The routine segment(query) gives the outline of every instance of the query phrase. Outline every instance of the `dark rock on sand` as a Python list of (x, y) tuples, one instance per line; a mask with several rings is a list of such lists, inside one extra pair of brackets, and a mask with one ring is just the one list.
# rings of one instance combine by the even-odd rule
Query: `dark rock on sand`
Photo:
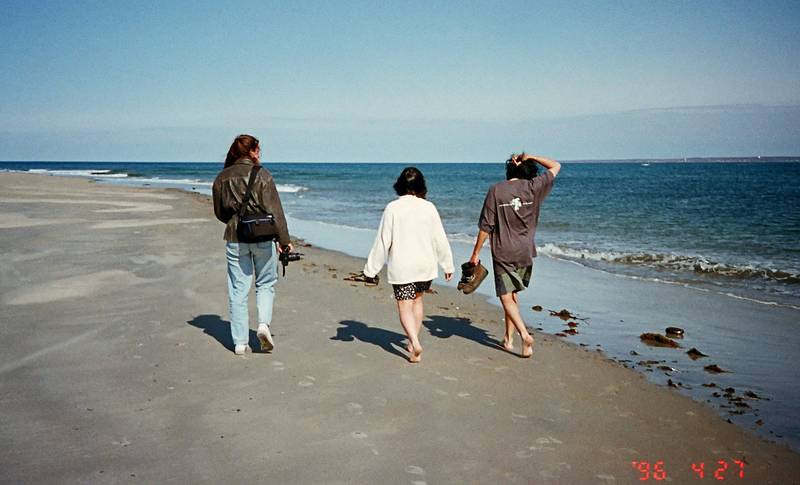
[(729, 372), (721, 368), (717, 365), (716, 364), (712, 364), (704, 367), (704, 370), (707, 372), (716, 374), (720, 373), (724, 373)]
[(674, 388), (678, 388), (678, 384), (677, 386), (671, 379), (668, 379), (667, 384), (669, 387)]
[(665, 329), (665, 333), (669, 336), (675, 338), (683, 338), (684, 334), (684, 329), (683, 329), (679, 327), (670, 326)]
[(746, 397), (753, 399), (765, 399), (758, 395), (754, 392), (750, 390), (749, 390), (742, 394)]
[(641, 355), (639, 353), (633, 350), (632, 350), (628, 353), (633, 356), (636, 356)]
[(574, 335), (578, 334), (577, 330), (574, 329), (574, 328), (565, 329), (563, 333), (570, 335)]
[(694, 347), (692, 348), (686, 352), (688, 354), (691, 359), (696, 360), (700, 358), (707, 357), (709, 357), (705, 354), (704, 354), (695, 348)]
[(669, 366), (663, 365), (659, 366), (658, 365), (658, 369), (666, 372), (677, 372), (677, 369), (674, 368)]
[(646, 344), (651, 346), (664, 347), (676, 348), (680, 347), (678, 343), (671, 339), (663, 335), (655, 333), (644, 333), (640, 335), (640, 339)]
[(551, 311), (550, 312), (551, 316), (556, 316), (566, 321), (567, 320), (573, 319), (577, 318), (568, 311), (569, 310), (563, 309), (557, 312)]
[(703, 387), (708, 387), (710, 388), (717, 387), (717, 386), (714, 382), (710, 382), (712, 383), (702, 384)]
[(532, 310), (539, 312), (543, 310), (542, 306), (538, 305), (536, 305), (532, 307)]

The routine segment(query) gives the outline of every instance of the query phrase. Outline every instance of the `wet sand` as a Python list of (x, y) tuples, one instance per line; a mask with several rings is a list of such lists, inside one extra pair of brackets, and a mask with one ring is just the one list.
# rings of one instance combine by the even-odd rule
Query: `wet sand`
[[(101, 186), (82, 179), (0, 173), (0, 333), (0, 483), (162, 483), (166, 482), (377, 483), (636, 483), (642, 475), (631, 464), (650, 463), (650, 481), (662, 477), (655, 464), (675, 483), (696, 482), (691, 463), (705, 463), (705, 480), (713, 480), (721, 459), (728, 464), (725, 481), (747, 483), (797, 483), (800, 455), (724, 421), (716, 412), (609, 360), (601, 353), (538, 334), (533, 360), (524, 360), (498, 349), (502, 318), (496, 306), (441, 286), (425, 298), (424, 359), (418, 366), (406, 363), (403, 337), (389, 286), (367, 287), (341, 279), (364, 264), (362, 259), (304, 246), (305, 261), (292, 263), (278, 285), (274, 320), (275, 352), (234, 357), (228, 328), (222, 226), (214, 219), (208, 198), (183, 192)], [(733, 460), (744, 462), (744, 479)]]

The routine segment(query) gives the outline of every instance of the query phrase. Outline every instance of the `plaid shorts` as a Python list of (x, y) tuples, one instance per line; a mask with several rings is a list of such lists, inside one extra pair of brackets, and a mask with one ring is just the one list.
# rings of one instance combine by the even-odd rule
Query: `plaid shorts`
[(432, 281), (416, 282), (398, 285), (392, 284), (395, 298), (397, 301), (403, 300), (411, 300), (415, 299), (417, 293), (422, 293), (426, 291), (430, 288), (432, 282)]

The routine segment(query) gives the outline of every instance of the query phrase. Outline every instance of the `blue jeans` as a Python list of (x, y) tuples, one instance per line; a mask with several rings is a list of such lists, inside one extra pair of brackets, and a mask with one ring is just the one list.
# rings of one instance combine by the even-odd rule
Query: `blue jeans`
[(242, 243), (230, 242), (226, 243), (227, 276), (231, 333), (234, 345), (247, 345), (249, 341), (249, 323), (248, 298), (255, 274), (256, 298), (259, 324), (271, 324), (275, 291), (274, 286), (278, 278), (277, 268), (278, 254), (275, 243), (270, 241), (257, 243)]

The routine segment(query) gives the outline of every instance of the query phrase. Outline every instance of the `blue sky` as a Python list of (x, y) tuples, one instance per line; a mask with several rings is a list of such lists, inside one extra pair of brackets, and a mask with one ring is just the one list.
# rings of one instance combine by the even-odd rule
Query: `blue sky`
[(799, 155), (800, 147), (800, 2), (679, 1), (581, 2), (329, 2), (122, 2), (4, 1), (0, 33), (0, 160), (220, 160), (235, 134), (247, 132), (262, 138), (269, 160), (358, 161), (486, 161), (504, 159), (510, 151), (524, 149), (562, 159), (767, 155)]

